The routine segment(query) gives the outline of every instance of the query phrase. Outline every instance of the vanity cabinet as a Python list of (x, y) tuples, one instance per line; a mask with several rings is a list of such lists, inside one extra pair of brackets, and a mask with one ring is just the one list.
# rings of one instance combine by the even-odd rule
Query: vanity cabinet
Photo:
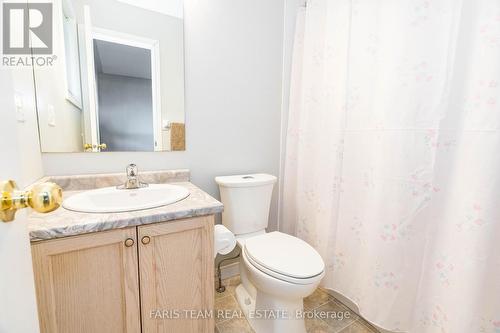
[[(213, 316), (199, 317), (199, 311), (212, 310), (214, 297), (213, 268), (213, 233), (214, 215), (167, 222), (38, 242), (32, 245), (32, 253), (41, 333), (118, 332), (214, 332)], [(179, 314), (178, 318), (172, 318), (175, 313)]]
[[(214, 332), (214, 326), (213, 316), (209, 316), (204, 320), (197, 320), (189, 319), (200, 315), (200, 311), (213, 309), (214, 296), (213, 247), (213, 234), (214, 220), (211, 216), (170, 223), (155, 224), (138, 227), (139, 245), (140, 281), (141, 303), (143, 331), (148, 333), (173, 332)], [(173, 319), (165, 318), (155, 319), (155, 310), (166, 311), (167, 316), (178, 316), (181, 318)], [(183, 312), (188, 310), (193, 312)]]
[(136, 228), (129, 228), (40, 242), (32, 245), (32, 252), (39, 317), (41, 332), (53, 333), (74, 332), (140, 332), (139, 301), (137, 248), (124, 246), (125, 239), (136, 239)]

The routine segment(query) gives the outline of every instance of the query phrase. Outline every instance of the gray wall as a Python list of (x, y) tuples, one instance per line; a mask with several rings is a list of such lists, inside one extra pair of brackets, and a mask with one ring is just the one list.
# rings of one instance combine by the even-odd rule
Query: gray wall
[[(186, 152), (149, 153), (43, 154), (45, 172), (50, 175), (123, 171), (128, 163), (134, 162), (143, 170), (182, 168), (191, 168), (192, 182), (218, 198), (218, 190), (214, 180), (214, 176), (254, 172), (264, 172), (278, 175), (280, 155), (280, 124), (282, 89), (284, 0), (185, 0), (186, 125)], [(277, 192), (276, 188), (271, 210), (270, 229), (276, 229), (277, 213)]]
[(97, 78), (99, 126), (100, 142), (107, 144), (107, 151), (154, 151), (154, 136), (152, 106), (152, 87), (151, 79), (144, 79), (98, 73)]

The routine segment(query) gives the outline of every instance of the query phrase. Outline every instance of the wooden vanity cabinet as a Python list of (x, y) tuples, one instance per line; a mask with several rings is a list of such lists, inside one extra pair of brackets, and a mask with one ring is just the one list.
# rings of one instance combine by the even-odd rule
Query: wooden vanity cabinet
[[(143, 332), (153, 333), (168, 332), (214, 332), (214, 316), (209, 316), (204, 320), (189, 319), (204, 314), (198, 311), (213, 310), (214, 296), (213, 232), (214, 220), (213, 215), (199, 218), (170, 223), (154, 224), (138, 227), (140, 280), (141, 302)], [(165, 311), (165, 318), (158, 318), (156, 311)], [(169, 317), (180, 316), (176, 319), (169, 319)], [(182, 310), (193, 311), (188, 313)]]
[[(214, 321), (212, 316), (195, 319), (185, 318), (213, 308), (214, 293), (213, 270), (213, 234), (214, 216), (210, 215), (142, 226), (95, 233), (39, 242), (32, 244), (32, 253), (41, 333), (102, 333), (145, 332), (214, 332)], [(173, 313), (180, 313), (180, 318), (172, 319)]]
[(53, 333), (80, 332), (140, 332), (139, 302), (137, 249), (133, 246), (125, 247), (124, 241), (130, 238), (136, 240), (136, 228), (129, 228), (40, 242), (32, 245), (32, 252), (39, 318), (41, 332)]

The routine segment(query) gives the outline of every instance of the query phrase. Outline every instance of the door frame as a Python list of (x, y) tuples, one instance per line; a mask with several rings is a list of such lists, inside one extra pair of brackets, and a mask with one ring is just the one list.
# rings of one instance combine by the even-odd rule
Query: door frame
[[(151, 50), (150, 51), (151, 57), (151, 71), (152, 93), (153, 131), (154, 129), (154, 151), (163, 151), (162, 132), (162, 115), (161, 106), (160, 67), (160, 45), (159, 40), (151, 39), (129, 34), (101, 28), (93, 27), (92, 30), (92, 48), (93, 46), (93, 40), (98, 40)], [(94, 59), (92, 56), (92, 62), (94, 65)]]
[[(98, 128), (97, 97), (97, 90), (95, 76), (92, 30), (92, 25), (90, 8), (88, 5), (84, 5), (84, 24), (80, 26), (83, 33), (83, 47), (85, 50), (85, 63), (81, 63), (81, 73), (84, 73), (86, 77), (86, 82), (87, 86), (86, 89), (82, 89), (82, 95), (86, 94), (86, 97), (88, 101), (88, 110), (86, 111), (85, 105), (82, 113), (84, 121), (85, 127), (83, 132), (85, 137), (87, 130), (87, 126), (90, 127), (90, 140), (93, 152), (98, 151), (98, 146), (100, 143), (99, 126)], [(84, 113), (88, 112), (88, 125), (86, 122), (87, 117)], [(89, 138), (85, 138), (87, 142)]]

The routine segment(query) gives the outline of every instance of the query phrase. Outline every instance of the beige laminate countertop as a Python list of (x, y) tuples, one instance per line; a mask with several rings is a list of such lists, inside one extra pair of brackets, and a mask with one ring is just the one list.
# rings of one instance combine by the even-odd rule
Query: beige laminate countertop
[[(55, 211), (50, 213), (44, 214), (33, 212), (29, 215), (28, 224), (29, 235), (32, 242), (78, 235), (115, 229), (169, 221), (192, 217), (215, 214), (223, 211), (223, 204), (193, 184), (188, 181), (183, 181), (182, 177), (177, 177), (174, 182), (168, 181), (160, 181), (163, 183), (170, 183), (187, 188), (190, 194), (187, 198), (172, 204), (155, 208), (137, 211), (118, 213), (83, 213), (66, 210), (62, 207)], [(63, 197), (68, 197), (77, 193), (82, 192), (82, 190), (64, 190)], [(57, 182), (57, 179), (48, 179)]]

